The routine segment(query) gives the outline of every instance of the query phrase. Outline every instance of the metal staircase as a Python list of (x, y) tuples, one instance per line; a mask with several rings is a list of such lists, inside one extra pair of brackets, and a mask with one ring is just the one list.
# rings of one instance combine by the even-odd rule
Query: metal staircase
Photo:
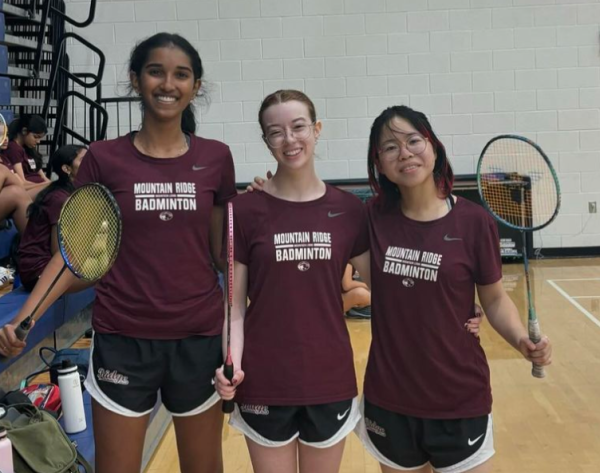
[[(68, 16), (63, 0), (0, 0), (0, 112), (8, 123), (21, 114), (38, 114), (46, 119), (49, 131), (45, 140), (40, 146), (43, 155), (50, 157), (57, 147), (68, 142), (77, 142), (88, 144), (92, 141), (104, 138), (108, 119), (106, 111), (98, 104), (105, 59), (102, 51), (76, 33), (66, 31), (67, 24), (83, 29), (94, 21), (97, 0), (90, 0), (87, 18), (83, 21), (78, 21)], [(89, 48), (99, 57), (97, 70), (92, 73), (75, 73), (69, 70), (68, 42), (77, 42)], [(86, 117), (78, 122), (77, 117)]]

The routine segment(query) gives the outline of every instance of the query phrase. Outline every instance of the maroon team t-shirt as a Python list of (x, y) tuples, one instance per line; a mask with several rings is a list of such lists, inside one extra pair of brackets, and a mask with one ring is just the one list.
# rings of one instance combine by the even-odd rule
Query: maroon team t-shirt
[(264, 192), (247, 193), (234, 200), (235, 260), (248, 266), (248, 295), (250, 303), (245, 316), (243, 366), (245, 379), (238, 389), (236, 402), (266, 405), (313, 405), (349, 399), (357, 395), (352, 349), (344, 319), (340, 285), (344, 269), (350, 258), (357, 256), (368, 250), (368, 237), (366, 209), (357, 197), (328, 185), (325, 194), (319, 199), (308, 202), (292, 202), (279, 199)]
[(428, 222), (419, 222), (406, 218), (399, 210), (385, 211), (375, 205), (369, 205), (372, 293), (372, 342), (365, 379), (365, 397), (372, 403), (390, 411), (422, 418), (445, 419), (475, 417), (490, 413), (492, 400), (488, 364), (479, 340), (465, 330), (464, 323), (474, 315), (475, 286), (495, 283), (502, 278), (498, 231), (495, 221), (478, 205), (459, 197), (454, 208), (443, 218)]
[(70, 195), (69, 192), (63, 189), (59, 189), (46, 195), (43, 200), (41, 211), (36, 218), (29, 219), (26, 229), (22, 237), (19, 249), (19, 272), (22, 279), (27, 282), (34, 283), (42, 272), (52, 257), (51, 244), (52, 227), (57, 224), (60, 213), (63, 205)]
[(26, 180), (36, 183), (41, 183), (45, 181), (38, 173), (39, 170), (34, 159), (28, 156), (24, 148), (16, 142), (11, 140), (8, 145), (8, 147), (4, 153), (6, 157), (13, 165), (20, 164), (22, 165), (24, 175)]
[(4, 155), (4, 151), (0, 151), (0, 164), (6, 166), (10, 171), (14, 173), (14, 166), (10, 160)]
[(118, 256), (112, 268), (96, 286), (93, 326), (98, 333), (116, 333), (127, 336), (151, 339), (177, 339), (193, 335), (216, 335), (222, 332), (223, 314), (222, 294), (209, 250), (209, 232), (211, 212), (214, 205), (222, 205), (236, 195), (233, 161), (229, 148), (221, 142), (191, 136), (190, 149), (178, 158), (162, 159), (148, 157), (137, 150), (131, 140), (131, 134), (114, 140), (93, 143), (83, 161), (77, 176), (77, 186), (92, 182), (98, 182), (106, 186), (114, 195), (120, 207), (123, 223), (121, 243)]

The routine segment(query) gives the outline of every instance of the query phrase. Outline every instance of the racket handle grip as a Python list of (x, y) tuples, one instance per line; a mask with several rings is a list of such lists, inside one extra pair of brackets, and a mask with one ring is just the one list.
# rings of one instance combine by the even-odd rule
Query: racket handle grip
[[(234, 367), (232, 363), (225, 363), (223, 370), (224, 375), (229, 381), (233, 381), (234, 371)], [(234, 400), (224, 400), (222, 404), (222, 411), (227, 414), (233, 413), (234, 409)]]
[(545, 378), (546, 375), (544, 366), (533, 363), (532, 366), (532, 376), (536, 378)]
[[(538, 344), (541, 340), (541, 334), (538, 320), (537, 318), (533, 320), (529, 319), (528, 326), (529, 337), (532, 342)], [(544, 378), (546, 375), (544, 366), (532, 362), (532, 376), (539, 379)]]
[(16, 327), (15, 332), (16, 337), (23, 342), (27, 337), (31, 327), (31, 318), (27, 318), (24, 320)]
[[(31, 325), (31, 319), (32, 318), (28, 317), (21, 322), (15, 329), (15, 335), (19, 340), (24, 341), (28, 335)], [(6, 356), (0, 355), (0, 363), (6, 363), (10, 358)]]

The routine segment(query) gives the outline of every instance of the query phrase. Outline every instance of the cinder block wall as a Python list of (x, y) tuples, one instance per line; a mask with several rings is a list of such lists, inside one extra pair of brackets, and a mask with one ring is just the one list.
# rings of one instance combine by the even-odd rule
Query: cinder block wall
[[(371, 121), (386, 105), (403, 103), (428, 113), (446, 145), (457, 174), (474, 173), (477, 158), (487, 140), (499, 133), (520, 133), (538, 142), (550, 155), (559, 172), (563, 195), (562, 213), (535, 243), (547, 247), (600, 246), (600, 216), (588, 214), (588, 201), (600, 202), (600, 46), (599, 41), (600, 5), (597, 0), (205, 0), (99, 1), (95, 24), (79, 32), (102, 48), (108, 58), (103, 93), (106, 97), (126, 94), (128, 53), (136, 42), (158, 31), (178, 32), (197, 46), (204, 62), (211, 105), (199, 112), (200, 134), (228, 142), (234, 153), (238, 181), (247, 181), (273, 167), (273, 161), (260, 140), (256, 114), (262, 97), (280, 87), (303, 89), (314, 101), (323, 124), (323, 135), (318, 146), (318, 172), (325, 179), (366, 178), (366, 144)], [(74, 67), (85, 71), (95, 59), (76, 44), (68, 50)], [(87, 1), (71, 1), (66, 5), (71, 14), (82, 19), (87, 12)]]

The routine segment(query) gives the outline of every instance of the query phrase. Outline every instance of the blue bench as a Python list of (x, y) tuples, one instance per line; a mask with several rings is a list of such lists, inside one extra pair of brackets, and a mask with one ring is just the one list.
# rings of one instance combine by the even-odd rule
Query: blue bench
[(3, 45), (0, 45), (0, 74), (7, 74), (8, 70), (8, 50), (7, 46)]
[(0, 116), (1, 114), (4, 118), (7, 124), (10, 124), (14, 119), (14, 113), (12, 110), (4, 109), (0, 109)]
[[(35, 329), (32, 330), (27, 340), (27, 345), (23, 353), (19, 357), (8, 360), (5, 364), (0, 363), (0, 372), (4, 371), (10, 366), (24, 356), (30, 351), (35, 348), (49, 336), (53, 336), (54, 332), (71, 320), (93, 301), (94, 297), (94, 289), (90, 288), (79, 293), (65, 295), (55, 302), (36, 323)], [(30, 294), (23, 289), (23, 286), (1, 297), (0, 298), (0, 326), (3, 326), (14, 318)]]
[(10, 255), (10, 250), (12, 242), (18, 232), (13, 224), (9, 229), (0, 231), (0, 259), (4, 259)]
[[(36, 323), (35, 329), (32, 330), (27, 340), (27, 345), (22, 355), (23, 356), (35, 347), (57, 328), (57, 323), (59, 319), (64, 311), (64, 301), (59, 300), (49, 308), (41, 318)], [(13, 320), (29, 295), (22, 286), (5, 295), (0, 298), (0, 326), (3, 326)], [(5, 363), (0, 363), (0, 371), (4, 371), (10, 366), (17, 361), (20, 357), (10, 359)]]

